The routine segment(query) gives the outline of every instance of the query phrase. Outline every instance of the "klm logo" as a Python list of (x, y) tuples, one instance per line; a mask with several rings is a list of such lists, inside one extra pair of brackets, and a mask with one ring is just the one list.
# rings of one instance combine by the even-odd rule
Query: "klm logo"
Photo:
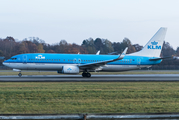
[(153, 45), (148, 45), (148, 49), (161, 49), (161, 46), (156, 45), (158, 44), (158, 42), (154, 42), (156, 41), (150, 43)]
[(69, 68), (66, 70), (70, 71), (73, 69)]
[(38, 59), (45, 59), (45, 57), (41, 55), (39, 55), (34, 58)]

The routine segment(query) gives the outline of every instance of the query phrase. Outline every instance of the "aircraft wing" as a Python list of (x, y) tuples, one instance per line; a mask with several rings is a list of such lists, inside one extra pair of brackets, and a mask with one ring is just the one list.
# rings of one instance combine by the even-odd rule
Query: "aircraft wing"
[(97, 62), (90, 63), (86, 64), (83, 64), (79, 65), (79, 68), (82, 69), (95, 69), (99, 67), (107, 64), (108, 63), (123, 59), (125, 56), (128, 48), (126, 48), (121, 55), (117, 56), (119, 57), (115, 59), (108, 60)]

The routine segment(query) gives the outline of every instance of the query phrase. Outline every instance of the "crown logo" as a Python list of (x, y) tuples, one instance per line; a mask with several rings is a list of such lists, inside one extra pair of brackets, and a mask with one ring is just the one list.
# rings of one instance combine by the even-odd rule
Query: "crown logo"
[(150, 43), (153, 45), (157, 45), (158, 43), (159, 42), (154, 42), (156, 41)]
[(69, 71), (73, 69), (69, 68), (66, 70), (70, 70)]
[(45, 59), (45, 56), (39, 55), (34, 58), (38, 59)]

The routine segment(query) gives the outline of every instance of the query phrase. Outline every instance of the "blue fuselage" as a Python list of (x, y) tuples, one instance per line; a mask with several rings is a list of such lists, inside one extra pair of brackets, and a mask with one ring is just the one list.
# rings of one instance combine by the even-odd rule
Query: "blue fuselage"
[[(73, 54), (55, 54), (39, 53), (36, 53), (32, 54), (22, 54), (14, 56), (10, 59), (6, 60), (3, 64), (14, 69), (29, 70), (57, 70), (57, 71), (61, 70), (64, 65), (79, 65), (86, 64), (108, 60), (115, 59), (119, 56), (117, 55), (97, 55)], [(126, 70), (137, 69), (143, 67), (148, 67), (152, 65), (158, 64), (163, 60), (151, 61), (150, 62), (151, 57), (136, 56), (126, 55), (122, 60), (118, 60), (113, 62), (108, 63), (105, 65), (101, 67), (103, 68), (99, 71), (121, 71)]]

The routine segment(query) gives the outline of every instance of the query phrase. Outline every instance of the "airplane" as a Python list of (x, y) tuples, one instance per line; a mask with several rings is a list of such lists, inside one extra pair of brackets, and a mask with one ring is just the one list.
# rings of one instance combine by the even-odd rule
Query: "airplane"
[(53, 71), (57, 71), (57, 73), (70, 74), (78, 74), (82, 71), (82, 77), (91, 77), (90, 71), (91, 72), (97, 72), (101, 71), (106, 72), (118, 72), (123, 71), (134, 70), (146, 67), (148, 68), (154, 65), (161, 63), (162, 59), (166, 59), (160, 57), (161, 52), (166, 33), (167, 29), (168, 28), (162, 27), (156, 32), (156, 33), (143, 48), (142, 50), (134, 53), (128, 54), (126, 54), (127, 51), (127, 47), (121, 55), (112, 55), (80, 54), (71, 54), (39, 53), (32, 53), (16, 55), (7, 60), (3, 62), (3, 66), (4, 65), (8, 67), (13, 68), (14, 71), (18, 71), (19, 72), (18, 76), (20, 77), (22, 76), (21, 71), (22, 70)]

